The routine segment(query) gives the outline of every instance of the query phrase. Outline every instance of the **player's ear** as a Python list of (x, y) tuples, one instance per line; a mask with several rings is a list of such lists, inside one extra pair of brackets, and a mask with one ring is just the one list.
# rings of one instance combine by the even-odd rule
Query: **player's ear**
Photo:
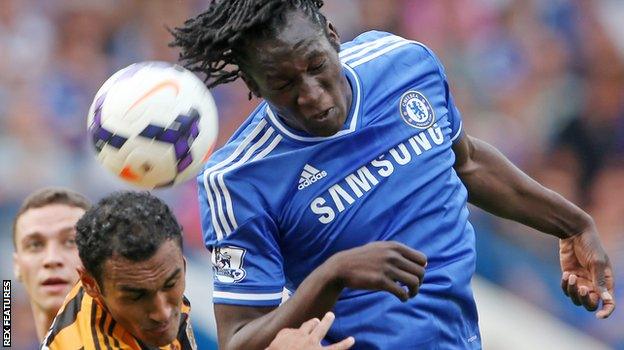
[(338, 51), (340, 51), (340, 37), (334, 25), (329, 21), (327, 21), (326, 29), (325, 27), (327, 37), (330, 42), (331, 45)]
[(94, 277), (89, 274), (84, 268), (85, 267), (80, 266), (77, 270), (80, 279), (85, 290), (88, 295), (95, 299), (100, 299), (101, 293), (97, 282)]
[(18, 262), (18, 257), (16, 252), (14, 252), (13, 255), (13, 271), (16, 279), (21, 282), (21, 271), (20, 266)]
[(259, 88), (256, 82), (246, 73), (241, 70), (239, 73), (239, 75), (246, 85), (250, 91), (250, 100), (252, 96), (252, 95), (261, 98), (262, 96), (259, 91)]

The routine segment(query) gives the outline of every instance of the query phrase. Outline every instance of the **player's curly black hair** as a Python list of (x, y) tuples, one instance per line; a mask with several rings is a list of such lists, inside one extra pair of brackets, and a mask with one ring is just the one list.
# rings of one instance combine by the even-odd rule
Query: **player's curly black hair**
[(111, 194), (102, 199), (85, 213), (77, 223), (76, 228), (76, 240), (80, 258), (86, 270), (102, 285), (102, 275), (104, 262), (115, 255), (134, 261), (143, 261), (153, 256), (162, 244), (169, 240), (173, 240), (182, 248), (182, 229), (169, 208), (163, 201), (147, 192), (124, 191)]
[(299, 10), (310, 18), (312, 22), (324, 29), (327, 23), (327, 18), (319, 11), (323, 4), (323, 0), (212, 0), (207, 10), (197, 16), (186, 21), (183, 26), (170, 30), (175, 39), (170, 43), (170, 47), (179, 47), (181, 51), (179, 59), (184, 66), (193, 71), (205, 74), (205, 81), (209, 88), (236, 80), (240, 71), (237, 47), (241, 47), (245, 39), (251, 36), (255, 38), (270, 36), (275, 33), (285, 21), (285, 14), (293, 10)]

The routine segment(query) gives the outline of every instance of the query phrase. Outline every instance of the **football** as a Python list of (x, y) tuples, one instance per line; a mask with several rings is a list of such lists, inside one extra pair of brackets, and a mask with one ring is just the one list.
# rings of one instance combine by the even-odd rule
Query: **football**
[(193, 73), (180, 66), (164, 62), (142, 62), (133, 64), (113, 74), (102, 86), (96, 94), (88, 113), (88, 129), (90, 141), (94, 147), (97, 159), (106, 169), (125, 181), (140, 188), (149, 189), (174, 186), (196, 176), (214, 148), (218, 132), (218, 113), (213, 97), (202, 81)]

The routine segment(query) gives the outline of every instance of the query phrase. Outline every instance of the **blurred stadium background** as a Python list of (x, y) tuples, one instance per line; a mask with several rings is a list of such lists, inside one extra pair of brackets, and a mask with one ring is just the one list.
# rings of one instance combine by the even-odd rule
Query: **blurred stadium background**
[[(446, 65), (458, 106), (463, 114), (467, 131), (497, 146), (519, 167), (592, 213), (613, 263), (620, 286), (624, 280), (624, 68), (624, 0), (326, 0), (325, 11), (337, 26), (344, 42), (369, 29), (387, 30), (424, 43), (436, 51)], [(86, 113), (95, 91), (111, 73), (133, 62), (145, 60), (176, 61), (177, 53), (167, 47), (170, 37), (164, 26), (176, 26), (206, 6), (208, 0), (0, 0), (0, 229), (0, 269), (3, 280), (12, 278), (11, 221), (23, 197), (33, 190), (46, 185), (62, 185), (81, 191), (95, 201), (113, 189), (129, 188), (95, 164), (91, 148), (86, 139)], [(475, 285), (485, 349), (624, 349), (624, 289), (618, 288), (615, 293), (620, 306), (608, 321), (597, 321), (592, 314), (574, 306), (560, 292), (557, 241), (510, 222), (499, 220), (472, 208), (472, 221), (477, 229), (478, 258)], [(173, 190), (157, 191), (174, 209), (186, 232), (186, 253), (190, 261), (188, 292), (194, 308), (195, 327), (202, 349), (215, 349), (209, 259), (201, 241), (195, 183), (190, 182)], [(224, 142), (258, 101), (248, 101), (246, 87), (238, 83), (213, 90), (220, 112), (220, 145)], [(13, 283), (13, 349), (35, 349), (37, 343), (28, 302), (19, 283)]]

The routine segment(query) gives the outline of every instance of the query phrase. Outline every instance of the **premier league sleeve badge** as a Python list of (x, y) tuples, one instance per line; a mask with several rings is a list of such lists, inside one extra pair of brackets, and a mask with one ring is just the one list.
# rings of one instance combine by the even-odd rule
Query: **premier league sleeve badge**
[(245, 249), (229, 246), (222, 247), (215, 247), (211, 257), (215, 279), (222, 283), (232, 283), (241, 281), (245, 277), (246, 272), (243, 268), (244, 257), (246, 252)]

